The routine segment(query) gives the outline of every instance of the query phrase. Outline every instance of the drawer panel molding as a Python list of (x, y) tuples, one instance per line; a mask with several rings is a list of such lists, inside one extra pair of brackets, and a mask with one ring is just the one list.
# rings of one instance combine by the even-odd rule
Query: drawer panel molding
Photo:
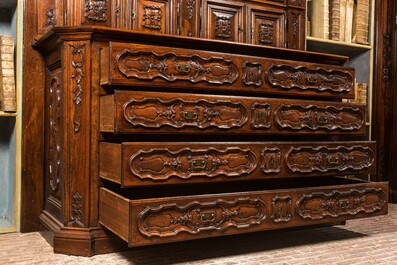
[(368, 188), (361, 190), (353, 189), (344, 192), (338, 191), (334, 191), (330, 193), (321, 192), (317, 192), (309, 194), (304, 194), (297, 202), (297, 213), (304, 219), (322, 219), (326, 217), (337, 217), (345, 215), (349, 215), (354, 216), (361, 212), (368, 214), (378, 212), (387, 202), (387, 197), (383, 190), (378, 188)]
[(138, 214), (138, 227), (140, 232), (147, 237), (155, 236), (164, 237), (174, 236), (182, 232), (187, 232), (191, 234), (196, 234), (204, 231), (213, 230), (220, 232), (225, 230), (229, 227), (246, 228), (263, 222), (267, 215), (266, 204), (258, 198), (246, 197), (248, 198), (237, 198), (233, 200), (229, 200), (218, 199), (214, 201), (204, 202), (196, 201), (183, 205), (175, 203), (169, 204), (162, 204), (157, 207), (146, 207), (143, 211)]
[(201, 129), (211, 127), (226, 129), (237, 127), (241, 127), (248, 121), (248, 109), (240, 102), (222, 101), (218, 100), (214, 101), (202, 100), (190, 101), (184, 100), (179, 98), (167, 101), (156, 98), (145, 98), (140, 100), (132, 98), (123, 105), (122, 109), (124, 117), (132, 126), (142, 126), (146, 128), (159, 128), (163, 126), (170, 126), (174, 128), (182, 128), (186, 126), (193, 126)]
[(301, 90), (311, 90), (324, 91), (328, 90), (337, 93), (347, 93), (354, 90), (354, 76), (347, 71), (335, 70), (329, 70), (319, 67), (311, 68), (304, 66), (299, 66), (295, 67), (290, 65), (276, 65), (272, 64), (266, 71), (267, 81), (274, 86), (284, 89), (288, 89), (297, 88)]
[(214, 57), (204, 58), (198, 55), (192, 55), (188, 56), (178, 55), (171, 53), (158, 54), (152, 51), (141, 51), (133, 52), (127, 48), (116, 56), (116, 67), (126, 78), (135, 78), (143, 80), (152, 80), (156, 78), (162, 78), (170, 82), (183, 80), (195, 83), (203, 81), (214, 84), (234, 83), (239, 76), (239, 70), (233, 60)]
[(361, 170), (365, 168), (370, 168), (374, 162), (374, 153), (371, 148), (363, 146), (353, 146), (349, 147), (343, 146), (332, 148), (324, 146), (313, 147), (307, 146), (301, 146), (297, 147), (291, 147), (289, 151), (286, 154), (286, 163), (289, 169), (294, 172), (308, 173), (316, 171), (324, 172), (335, 171), (343, 172), (349, 169), (356, 170)]
[(281, 104), (275, 112), (275, 120), (280, 127), (285, 128), (289, 128), (295, 130), (299, 130), (303, 128), (307, 128), (311, 130), (325, 129), (328, 130), (335, 130), (339, 129), (348, 131), (355, 130), (360, 130), (364, 124), (365, 119), (364, 114), (360, 109), (351, 107), (343, 107), (339, 108), (332, 106), (320, 107), (313, 105), (308, 105), (304, 106), (299, 104), (293, 104), (289, 105)]
[(221, 175), (225, 175), (229, 177), (235, 177), (251, 173), (257, 166), (257, 156), (249, 149), (244, 149), (235, 147), (221, 149), (209, 148), (202, 149), (192, 148), (185, 148), (174, 151), (164, 148), (153, 148), (145, 150), (141, 150), (131, 156), (128, 163), (131, 173), (140, 179), (162, 180), (166, 180), (173, 176), (182, 179), (189, 179), (195, 176), (215, 177)]

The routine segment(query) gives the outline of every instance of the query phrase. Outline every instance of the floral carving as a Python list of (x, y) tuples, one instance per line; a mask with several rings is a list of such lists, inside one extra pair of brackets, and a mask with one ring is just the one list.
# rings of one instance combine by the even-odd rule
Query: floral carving
[(85, 11), (85, 16), (88, 20), (92, 20), (96, 22), (104, 22), (106, 21), (107, 13), (107, 1), (105, 0), (88, 0), (87, 2), (86, 0)]
[(81, 106), (83, 90), (83, 85), (82, 83), (85, 76), (83, 71), (84, 59), (85, 53), (84, 55), (84, 50), (85, 44), (77, 46), (71, 46), (72, 50), (71, 54), (72, 56), (72, 67), (73, 69), (71, 77), (74, 80), (75, 86), (73, 90), (74, 95), (73, 100), (75, 106), (74, 117), (74, 131), (77, 132), (79, 131), (81, 123)]
[(83, 205), (82, 201), (83, 199), (79, 192), (75, 192), (72, 198), (71, 218), (70, 222), (72, 223), (70, 224), (76, 224), (82, 227), (84, 227), (84, 221), (83, 223), (84, 216), (83, 209)]

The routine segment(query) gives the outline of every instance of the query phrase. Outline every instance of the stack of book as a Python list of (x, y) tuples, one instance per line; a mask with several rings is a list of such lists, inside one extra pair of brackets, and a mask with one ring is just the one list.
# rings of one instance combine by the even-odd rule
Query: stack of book
[(310, 22), (311, 28), (310, 32), (313, 37), (351, 43), (368, 44), (369, 34), (369, 12), (370, 0), (312, 0), (308, 2), (309, 15), (308, 19)]
[(0, 35), (0, 111), (11, 112), (16, 112), (16, 98), (15, 85), (14, 62), (14, 40), (13, 36), (8, 36)]
[(355, 82), (355, 98), (353, 99), (345, 100), (344, 102), (352, 103), (367, 104), (367, 83), (359, 83)]

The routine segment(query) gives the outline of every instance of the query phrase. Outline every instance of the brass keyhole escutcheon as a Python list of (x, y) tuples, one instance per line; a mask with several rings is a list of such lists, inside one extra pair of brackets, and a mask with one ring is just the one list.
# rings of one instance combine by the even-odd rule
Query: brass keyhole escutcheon
[(208, 211), (210, 212), (203, 212), (199, 214), (199, 219), (203, 222), (211, 222), (215, 221), (216, 217), (216, 213), (212, 211)]
[(306, 79), (307, 83), (311, 85), (313, 85), (317, 84), (317, 77), (313, 75), (309, 75), (311, 76), (307, 76)]
[(336, 165), (340, 164), (340, 161), (339, 156), (335, 155), (329, 155), (327, 158), (328, 163), (332, 165)]
[(205, 169), (207, 165), (207, 161), (204, 159), (192, 159), (190, 162), (191, 167), (195, 169), (196, 170), (198, 170)]
[(186, 74), (190, 72), (191, 68), (192, 67), (188, 64), (178, 64), (180, 63), (176, 64), (175, 63), (174, 67), (178, 72), (182, 74)]
[(323, 115), (321, 115), (317, 117), (317, 122), (321, 124), (324, 124), (328, 122), (328, 120), (327, 116)]
[(195, 121), (197, 120), (199, 115), (198, 111), (194, 110), (185, 110), (181, 111), (181, 116), (186, 120), (191, 121)]

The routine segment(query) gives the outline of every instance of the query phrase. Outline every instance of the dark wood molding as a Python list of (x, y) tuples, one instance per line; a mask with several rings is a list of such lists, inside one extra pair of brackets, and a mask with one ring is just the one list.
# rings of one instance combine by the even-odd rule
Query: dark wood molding
[(21, 193), (21, 232), (37, 231), (40, 226), (39, 216), (43, 208), (43, 195), (44, 157), (44, 90), (45, 85), (44, 70), (44, 62), (43, 58), (32, 46), (32, 42), (37, 34), (37, 1), (24, 1), (24, 27), (23, 72), (22, 97), (22, 138), (21, 143), (22, 147), (21, 158), (22, 162), (21, 166), (22, 170)]

